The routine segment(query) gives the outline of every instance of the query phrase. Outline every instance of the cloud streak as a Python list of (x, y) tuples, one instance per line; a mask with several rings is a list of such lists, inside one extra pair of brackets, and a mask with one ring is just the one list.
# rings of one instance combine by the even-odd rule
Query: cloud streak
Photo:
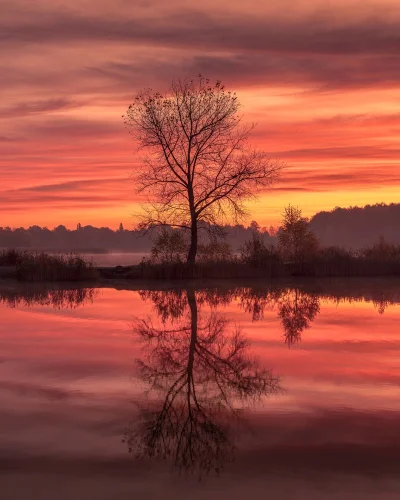
[[(367, 5), (354, 0), (336, 2), (334, 10), (321, 0), (262, 4), (251, 1), (247, 4), (205, 1), (201, 6), (189, 7), (183, 1), (130, 3), (124, 0), (71, 2), (40, 0), (34, 3), (19, 0), (3, 3), (0, 21), (0, 88), (3, 103), (0, 107), (0, 176), (1, 208), (10, 224), (23, 225), (23, 212), (37, 213), (39, 224), (53, 223), (43, 219), (43, 207), (71, 220), (82, 210), (92, 210), (90, 217), (101, 207), (110, 207), (116, 222), (129, 218), (127, 207), (140, 201), (125, 181), (139, 159), (132, 156), (133, 145), (124, 130), (121, 117), (138, 89), (148, 86), (163, 91), (173, 77), (200, 74), (221, 80), (230, 88), (237, 91), (246, 121), (258, 122), (253, 139), (255, 144), (289, 164), (281, 183), (261, 201), (264, 207), (281, 205), (277, 213), (289, 202), (300, 203), (309, 192), (313, 194), (311, 206), (330, 209), (341, 201), (327, 203), (323, 193), (346, 190), (368, 202), (393, 201), (393, 188), (400, 185), (398, 166), (400, 159), (400, 8), (397, 2), (374, 0)], [(266, 213), (264, 223), (275, 223)]]
[(67, 43), (96, 42), (141, 43), (164, 47), (201, 49), (233, 51), (250, 51), (259, 52), (269, 51), (285, 53), (333, 55), (366, 54), (398, 55), (400, 43), (400, 17), (356, 19), (349, 22), (332, 20), (325, 15), (318, 14), (294, 20), (272, 18), (257, 15), (253, 12), (237, 13), (232, 9), (224, 13), (223, 18), (218, 11), (213, 12), (200, 9), (175, 7), (172, 1), (169, 11), (160, 16), (155, 8), (151, 14), (141, 15), (131, 9), (120, 13), (115, 11), (113, 17), (98, 16), (94, 3), (85, 12), (78, 12), (71, 9), (52, 9), (48, 7), (43, 11), (32, 11), (28, 19), (25, 15), (22, 19), (17, 10), (13, 17), (4, 20), (0, 37), (7, 45), (23, 43)]

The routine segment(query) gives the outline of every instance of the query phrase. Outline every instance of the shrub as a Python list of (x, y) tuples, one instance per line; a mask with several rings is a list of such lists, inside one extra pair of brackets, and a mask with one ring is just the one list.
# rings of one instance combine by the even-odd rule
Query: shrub
[(267, 247), (262, 239), (261, 235), (257, 232), (253, 232), (253, 236), (251, 240), (245, 242), (244, 246), (240, 250), (240, 258), (241, 262), (252, 267), (261, 268), (281, 264), (281, 258), (273, 245)]
[(188, 246), (183, 233), (180, 231), (167, 228), (162, 228), (160, 233), (156, 237), (151, 253), (150, 262), (154, 264), (168, 264), (182, 262), (187, 258)]
[(197, 259), (199, 263), (209, 263), (230, 262), (234, 260), (234, 257), (231, 245), (224, 241), (213, 240), (208, 243), (204, 244), (200, 244), (198, 248), (198, 257)]
[(386, 262), (391, 261), (400, 262), (400, 245), (397, 245), (386, 242), (384, 238), (380, 238), (379, 242), (374, 245), (370, 247), (366, 247), (360, 251), (360, 255), (366, 259), (370, 260)]

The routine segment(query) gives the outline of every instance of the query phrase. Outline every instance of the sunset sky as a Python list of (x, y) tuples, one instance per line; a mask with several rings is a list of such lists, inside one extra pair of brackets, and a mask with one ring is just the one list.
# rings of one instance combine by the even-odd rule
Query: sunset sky
[(117, 227), (120, 221), (128, 228), (133, 224), (132, 214), (139, 203), (131, 177), (135, 168), (134, 145), (124, 126), (122, 117), (137, 91), (146, 86), (162, 92), (174, 77), (195, 76), (200, 73), (211, 79), (221, 79), (226, 87), (237, 92), (245, 120), (258, 123), (253, 136), (254, 144), (288, 164), (281, 180), (272, 191), (263, 194), (258, 203), (250, 206), (252, 217), (262, 225), (277, 225), (284, 207), (289, 203), (300, 206), (308, 217), (321, 209), (381, 202), (400, 202), (400, 0), (274, 0), (220, 1), (163, 0), (0, 0), (0, 200), (1, 226), (53, 226), (61, 224), (74, 228), (77, 223)]

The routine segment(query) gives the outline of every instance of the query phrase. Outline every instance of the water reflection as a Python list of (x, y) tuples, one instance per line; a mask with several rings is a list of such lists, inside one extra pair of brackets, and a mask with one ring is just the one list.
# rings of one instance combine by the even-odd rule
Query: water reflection
[(75, 288), (71, 289), (63, 288), (59, 289), (37, 288), (27, 287), (22, 289), (6, 288), (0, 288), (0, 303), (4, 304), (12, 308), (20, 306), (25, 307), (32, 307), (36, 305), (53, 307), (57, 309), (73, 309), (91, 302), (92, 304), (98, 292), (95, 288)]
[[(289, 347), (301, 340), (301, 335), (304, 330), (310, 327), (320, 311), (320, 295), (313, 292), (306, 292), (298, 288), (260, 288), (240, 287), (229, 289), (200, 289), (195, 291), (198, 305), (206, 305), (214, 309), (220, 306), (228, 306), (233, 300), (238, 300), (239, 305), (243, 310), (251, 315), (253, 321), (259, 321), (263, 319), (266, 310), (276, 310), (282, 325), (284, 341)], [(187, 305), (187, 298), (185, 290), (178, 289), (165, 291), (151, 291), (145, 290), (139, 292), (143, 300), (149, 300), (153, 302), (156, 312), (162, 321), (179, 318)]]
[[(320, 300), (325, 297), (337, 303), (370, 300), (382, 315), (388, 305), (398, 302), (397, 291), (369, 290), (359, 296), (343, 289), (322, 291), (305, 290), (299, 287), (235, 287), (227, 289), (222, 288), (159, 290), (145, 290), (138, 292), (143, 300), (152, 302), (159, 323), (151, 318), (137, 320), (134, 329), (143, 346), (143, 357), (138, 361), (139, 375), (148, 388), (148, 401), (140, 406), (139, 419), (129, 425), (125, 438), (129, 451), (137, 457), (163, 458), (171, 460), (175, 468), (201, 472), (220, 471), (225, 461), (233, 459), (234, 452), (233, 435), (237, 418), (250, 403), (281, 391), (279, 380), (271, 371), (264, 368), (251, 356), (250, 346), (241, 327), (233, 324), (216, 309), (221, 306), (227, 306), (234, 301), (256, 321), (262, 320), (266, 310), (275, 311), (282, 325), (284, 343), (290, 346), (300, 341), (304, 331), (311, 327), (320, 312)], [(207, 315), (201, 310), (205, 305), (210, 309)]]
[[(178, 468), (201, 474), (222, 468), (224, 463), (233, 459), (237, 447), (241, 448), (240, 462), (232, 471), (239, 471), (249, 493), (259, 470), (266, 489), (274, 474), (286, 478), (302, 470), (320, 479), (319, 471), (331, 470), (370, 475), (385, 469), (397, 472), (399, 462), (396, 423), (399, 414), (397, 357), (400, 347), (397, 333), (398, 307), (385, 312), (385, 321), (380, 316), (389, 305), (400, 303), (399, 287), (387, 280), (380, 286), (366, 284), (356, 289), (328, 283), (306, 286), (298, 282), (295, 288), (261, 286), (139, 292), (145, 302), (140, 303), (137, 292), (104, 290), (96, 307), (87, 312), (61, 313), (57, 310), (22, 311), (6, 310), (7, 306), (40, 304), (55, 307), (79, 307), (96, 298), (93, 289), (40, 290), (30, 286), (16, 291), (17, 284), (1, 283), (0, 294), (2, 317), (1, 345), (2, 395), (1, 427), (11, 429), (2, 435), (3, 454), (12, 461), (16, 452), (15, 468), (42, 467), (46, 472), (54, 466), (67, 470), (64, 460), (73, 450), (77, 457), (76, 469), (80, 478), (85, 466), (82, 457), (92, 457), (90, 475), (103, 488), (93, 470), (110, 477), (109, 464), (96, 469), (98, 463), (110, 464), (109, 458), (115, 455), (116, 478), (125, 471), (128, 481), (132, 481), (132, 464), (125, 445), (120, 444), (121, 428), (135, 418), (125, 435), (132, 452), (139, 457), (164, 457)], [(143, 348), (139, 370), (149, 392), (137, 419), (129, 403), (137, 387), (129, 382), (127, 373), (132, 363), (132, 337), (125, 332), (133, 311), (150, 310), (153, 305), (152, 319), (141, 318), (134, 326)], [(268, 368), (276, 368), (288, 397), (270, 398), (262, 414), (240, 411), (266, 395), (279, 392), (279, 381), (251, 356), (253, 351), (260, 355)], [(248, 418), (257, 433), (255, 437), (239, 435), (237, 426)], [(277, 341), (291, 345), (302, 337), (302, 352), (279, 348)], [(247, 318), (245, 330), (236, 326), (230, 319)], [(246, 333), (259, 340), (254, 348), (247, 343)], [(149, 467), (149, 481), (153, 483), (157, 468)], [(147, 464), (140, 463), (136, 472), (140, 475)], [(305, 338), (314, 326), (312, 339)], [(42, 462), (43, 450), (50, 455)]]
[(156, 457), (170, 459), (176, 468), (201, 473), (220, 470), (225, 462), (233, 459), (234, 449), (232, 431), (234, 421), (248, 404), (278, 392), (280, 388), (278, 379), (271, 371), (262, 367), (249, 351), (249, 344), (241, 328), (231, 324), (227, 317), (213, 310), (207, 315), (200, 310), (200, 305), (206, 303), (215, 305), (215, 295), (189, 290), (171, 291), (142, 292), (142, 298), (152, 300), (160, 320), (160, 325), (156, 326), (151, 318), (138, 320), (134, 329), (143, 344), (143, 356), (138, 362), (140, 376), (151, 392), (155, 391), (159, 397), (141, 406), (139, 421), (132, 422), (126, 434), (126, 440), (129, 450), (137, 457)]
[(286, 291), (278, 302), (279, 316), (281, 319), (284, 331), (285, 341), (289, 346), (300, 341), (302, 332), (306, 329), (309, 328), (311, 323), (320, 311), (320, 302), (319, 297), (315, 294), (304, 293), (297, 289), (293, 291)]
[(289, 347), (300, 341), (302, 332), (309, 327), (320, 311), (320, 299), (317, 293), (307, 293), (297, 288), (293, 289), (289, 288), (270, 290), (256, 290), (249, 288), (237, 289), (237, 296), (239, 297), (241, 306), (246, 312), (251, 313), (253, 321), (257, 321), (263, 318), (265, 309), (273, 310), (277, 309), (284, 333), (284, 341)]

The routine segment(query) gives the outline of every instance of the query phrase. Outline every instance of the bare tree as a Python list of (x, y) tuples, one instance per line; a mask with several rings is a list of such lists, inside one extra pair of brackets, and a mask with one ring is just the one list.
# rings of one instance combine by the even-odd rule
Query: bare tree
[(144, 204), (139, 226), (142, 230), (161, 225), (184, 228), (190, 230), (190, 245), (187, 258), (189, 264), (195, 264), (198, 245), (198, 232), (202, 227), (215, 228), (229, 220), (237, 220), (245, 216), (244, 200), (255, 196), (260, 189), (270, 186), (281, 170), (280, 162), (271, 160), (265, 152), (250, 148), (248, 142), (253, 126), (243, 126), (238, 112), (240, 105), (235, 94), (227, 91), (219, 81), (212, 85), (209, 80), (200, 76), (196, 79), (179, 79), (172, 82), (169, 92), (165, 95), (148, 90), (139, 93), (125, 115), (124, 120), (138, 144), (139, 149), (147, 151), (135, 176), (138, 192), (146, 192), (149, 200)]

